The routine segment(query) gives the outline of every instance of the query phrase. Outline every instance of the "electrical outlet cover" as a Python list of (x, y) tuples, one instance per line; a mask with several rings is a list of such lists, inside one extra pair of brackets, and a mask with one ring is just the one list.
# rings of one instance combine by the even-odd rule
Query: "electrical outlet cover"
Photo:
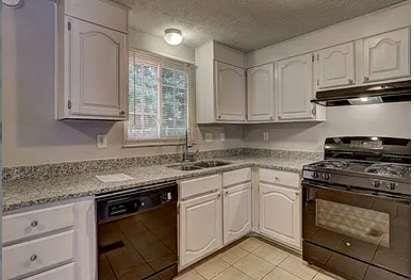
[(107, 135), (99, 135), (98, 133), (97, 138), (97, 147), (100, 148), (107, 148)]

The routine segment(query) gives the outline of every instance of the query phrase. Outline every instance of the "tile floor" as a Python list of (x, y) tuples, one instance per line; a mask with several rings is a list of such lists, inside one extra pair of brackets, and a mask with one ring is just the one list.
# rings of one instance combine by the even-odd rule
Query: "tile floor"
[(182, 275), (178, 276), (175, 280), (261, 280), (336, 280), (342, 279), (326, 273), (315, 267), (309, 266), (300, 258), (295, 255), (264, 242), (256, 238), (251, 237), (232, 247), (195, 267)]

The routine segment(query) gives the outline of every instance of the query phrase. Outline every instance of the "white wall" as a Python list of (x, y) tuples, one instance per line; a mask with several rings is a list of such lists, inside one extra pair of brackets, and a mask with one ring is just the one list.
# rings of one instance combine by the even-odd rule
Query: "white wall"
[[(47, 0), (25, 1), (25, 5), (19, 9), (2, 7), (2, 32), (8, 40), (2, 40), (2, 60), (4, 91), (3, 115), (4, 125), (4, 166), (24, 165), (56, 162), (98, 159), (156, 154), (163, 152), (177, 152), (179, 147), (123, 148), (123, 126), (122, 122), (92, 121), (55, 121), (54, 115), (54, 23), (53, 1)], [(241, 145), (242, 132), (232, 126), (218, 127), (212, 126), (196, 130), (196, 138), (208, 133), (212, 135), (213, 140), (207, 143), (199, 139), (197, 148), (202, 150), (237, 146)], [(181, 59), (188, 62), (194, 62), (194, 50), (187, 47), (167, 48), (162, 44), (162, 39), (157, 40), (146, 35), (138, 34), (136, 37), (132, 36), (131, 45), (158, 53), (168, 54), (176, 59)], [(108, 134), (108, 149), (96, 149), (96, 134)], [(228, 140), (223, 142), (218, 140), (221, 133), (225, 133)]]
[[(249, 147), (291, 150), (322, 151), (325, 138), (332, 136), (384, 136), (410, 138), (411, 133), (410, 128), (410, 118), (411, 102), (403, 102), (401, 103), (375, 104), (370, 105), (331, 107), (327, 107), (327, 121), (320, 123), (305, 123), (261, 125), (250, 125), (246, 131), (245, 145)], [(269, 131), (269, 142), (263, 142), (263, 133)]]

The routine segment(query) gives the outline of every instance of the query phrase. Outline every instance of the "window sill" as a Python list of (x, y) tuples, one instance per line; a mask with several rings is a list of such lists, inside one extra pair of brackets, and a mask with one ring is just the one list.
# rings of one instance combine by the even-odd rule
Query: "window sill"
[(129, 142), (125, 143), (122, 147), (123, 148), (130, 148), (149, 147), (170, 146), (180, 146), (185, 145), (185, 141), (183, 140), (162, 141), (155, 141), (157, 140), (153, 141), (145, 141)]

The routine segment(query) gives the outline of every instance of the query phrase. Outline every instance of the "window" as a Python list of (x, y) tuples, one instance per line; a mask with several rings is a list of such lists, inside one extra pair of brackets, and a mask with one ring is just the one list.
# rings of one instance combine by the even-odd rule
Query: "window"
[(177, 62), (164, 58), (137, 51), (131, 51), (129, 57), (129, 117), (127, 129), (127, 144), (138, 145), (154, 144), (154, 142), (161, 144), (169, 144), (180, 143), (185, 136), (188, 120), (188, 97), (189, 87), (190, 67), (184, 63)]

